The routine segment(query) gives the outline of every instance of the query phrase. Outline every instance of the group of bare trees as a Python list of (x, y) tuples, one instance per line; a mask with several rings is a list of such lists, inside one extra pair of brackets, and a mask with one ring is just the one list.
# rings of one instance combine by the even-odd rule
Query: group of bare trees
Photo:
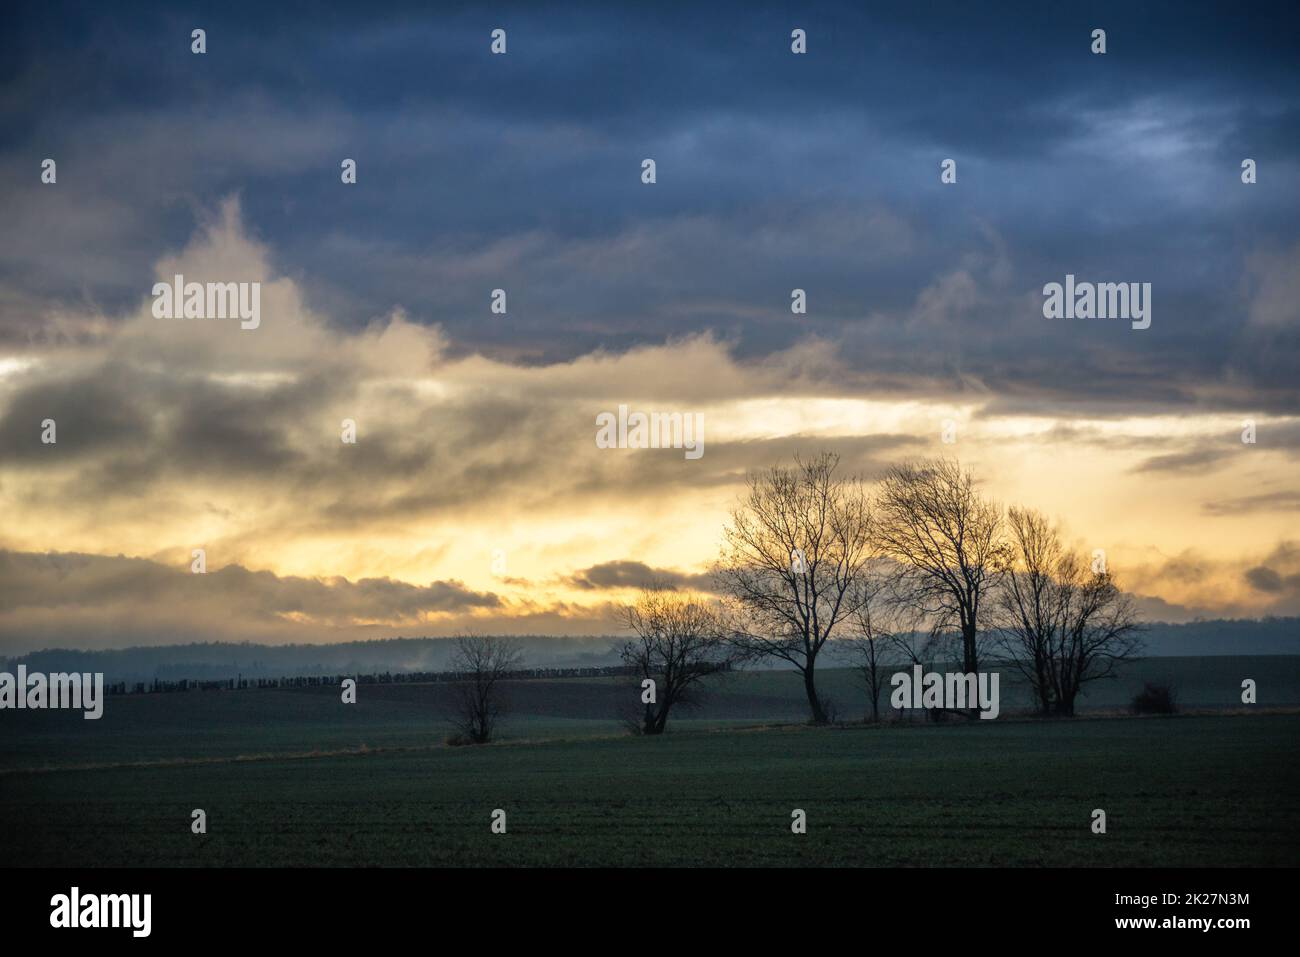
[[(753, 659), (778, 660), (801, 675), (813, 723), (833, 721), (834, 709), (817, 687), (817, 664), (829, 647), (851, 654), (868, 693), (872, 720), (879, 720), (883, 685), (898, 666), (959, 662), (965, 673), (977, 672), (992, 659), (1019, 672), (1028, 683), (1040, 713), (1071, 716), (1084, 685), (1108, 676), (1138, 652), (1140, 627), (1132, 600), (1120, 590), (1103, 562), (1089, 564), (1066, 544), (1058, 527), (1038, 511), (1016, 507), (1005, 510), (983, 493), (974, 475), (952, 459), (935, 459), (894, 466), (870, 489), (860, 477), (840, 474), (836, 455), (825, 454), (753, 474), (725, 529), (721, 555), (714, 569), (717, 600), (652, 584), (623, 613), (623, 623), (635, 636), (620, 652), (640, 683), (641, 700), (629, 723), (641, 734), (660, 735), (673, 708), (693, 702), (705, 680)], [(501, 708), (499, 683), (520, 661), (516, 647), (502, 639), (461, 639), (455, 667), (465, 675), (456, 685), (458, 724), (465, 740), (489, 741)]]
[(833, 721), (833, 707), (817, 688), (817, 664), (828, 646), (851, 653), (868, 692), (872, 719), (879, 720), (881, 691), (897, 666), (957, 661), (966, 673), (977, 672), (992, 657), (1026, 677), (1040, 712), (1069, 715), (1084, 684), (1106, 677), (1138, 651), (1140, 630), (1134, 607), (1105, 567), (1090, 566), (1066, 545), (1059, 529), (1040, 513), (1024, 508), (1005, 510), (982, 492), (974, 475), (951, 459), (928, 460), (891, 467), (871, 491), (860, 477), (839, 474), (837, 456), (826, 454), (752, 475), (727, 527), (714, 576), (721, 599), (712, 606), (702, 598), (651, 588), (626, 612), (626, 621), (639, 638), (625, 647), (624, 659), (662, 689), (657, 706), (647, 706), (642, 731), (662, 732), (670, 708), (698, 681), (749, 659), (771, 659), (791, 666), (801, 675), (813, 723)]
[(998, 593), (999, 619), (998, 642), (1007, 659), (1026, 678), (1041, 713), (1073, 714), (1078, 694), (1085, 683), (1111, 676), (1117, 665), (1132, 658), (1139, 649), (1139, 631), (1132, 599), (1118, 588), (1102, 559), (1087, 565), (1082, 557), (1064, 547), (1059, 533), (1041, 513), (1012, 507), (1007, 514), (1007, 525), (1015, 562), (1005, 573), (1003, 586)]

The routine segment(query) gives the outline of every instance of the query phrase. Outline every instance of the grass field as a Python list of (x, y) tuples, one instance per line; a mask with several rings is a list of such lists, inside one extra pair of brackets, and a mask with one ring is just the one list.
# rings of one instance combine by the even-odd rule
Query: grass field
[[(1300, 715), (1019, 722), (861, 729), (799, 728), (685, 732), (659, 739), (611, 738), (301, 759), (7, 775), (0, 786), (0, 844), (7, 865), (141, 865), (1056, 865), (1061, 866), (1294, 865), (1300, 848), (1300, 768), (1294, 756)], [(209, 834), (190, 834), (190, 810), (199, 806), (209, 813)], [(508, 834), (491, 835), (488, 822), (495, 807), (507, 811)], [(1088, 830), (1093, 808), (1107, 811), (1108, 833), (1099, 837)], [(791, 834), (790, 813), (797, 807), (808, 812), (808, 834)]]
[[(442, 743), (447, 736), (447, 685), (361, 685), (356, 705), (342, 706), (337, 688), (110, 696), (102, 720), (85, 722), (78, 713), (9, 711), (0, 716), (0, 769), (107, 764), (247, 755), (427, 746)], [(1187, 708), (1240, 708), (1240, 682), (1246, 676), (1258, 681), (1260, 707), (1300, 707), (1300, 656), (1153, 658), (1128, 666), (1122, 679), (1094, 684), (1080, 707), (1082, 713), (1123, 710), (1145, 681), (1172, 683)], [(500, 728), (505, 741), (618, 735), (623, 731), (617, 716), (621, 699), (640, 693), (615, 680), (569, 680), (516, 682), (510, 687), (511, 717)], [(806, 720), (808, 710), (800, 679), (791, 672), (755, 671), (732, 676), (708, 696), (699, 708), (674, 714), (669, 731)], [(846, 669), (828, 669), (820, 673), (819, 687), (837, 706), (841, 720), (861, 720), (867, 705), (856, 674)], [(1007, 717), (1030, 703), (1011, 673), (1003, 671), (1002, 710)], [(888, 688), (880, 704), (888, 713)]]
[[(523, 682), (511, 689), (516, 711), (502, 743), (479, 748), (446, 748), (437, 685), (362, 686), (358, 704), (342, 707), (334, 690), (145, 695), (111, 699), (98, 723), (60, 712), (8, 712), (0, 726), (0, 865), (864, 865), (1253, 866), (1294, 865), (1300, 857), (1300, 714), (1274, 713), (924, 723), (818, 729), (786, 724), (803, 716), (799, 685), (789, 674), (759, 673), (739, 676), (660, 740), (626, 736), (611, 716), (620, 690), (612, 681)], [(1156, 659), (1153, 665), (1179, 684), (1185, 703), (1234, 705), (1241, 676), (1257, 678), (1265, 706), (1296, 702), (1300, 659)], [(824, 683), (833, 697), (852, 702), (852, 675), (830, 671)], [(1115, 708), (1144, 680), (1141, 664), (1109, 692)], [(508, 834), (494, 836), (488, 826), (493, 808), (507, 811)], [(1089, 827), (1094, 807), (1107, 811), (1108, 834), (1094, 836)], [(190, 834), (191, 809), (208, 812), (208, 835)], [(790, 833), (794, 808), (807, 811), (808, 833)]]

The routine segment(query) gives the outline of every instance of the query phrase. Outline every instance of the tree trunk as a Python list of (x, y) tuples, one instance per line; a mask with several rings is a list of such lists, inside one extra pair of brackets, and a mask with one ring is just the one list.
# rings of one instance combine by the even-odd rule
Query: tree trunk
[[(964, 669), (967, 674), (978, 673), (978, 659), (976, 645), (977, 628), (973, 620), (969, 622), (963, 622), (961, 627), (962, 633), (964, 661)], [(978, 707), (967, 708), (967, 717), (977, 718), (979, 711)]]
[(667, 700), (661, 704), (656, 723), (656, 734), (661, 734), (665, 731), (669, 708)]
[(643, 724), (643, 735), (654, 735), (659, 733), (661, 729), (656, 716), (654, 705), (647, 703), (645, 707), (645, 712)]
[(804, 682), (813, 722), (814, 724), (823, 725), (828, 723), (824, 708), (815, 688), (814, 669), (814, 664), (810, 661), (803, 672)]
[(972, 622), (966, 622), (961, 625), (964, 660), (964, 668), (966, 673), (973, 673), (978, 671), (978, 660), (976, 644), (977, 632), (976, 625)]

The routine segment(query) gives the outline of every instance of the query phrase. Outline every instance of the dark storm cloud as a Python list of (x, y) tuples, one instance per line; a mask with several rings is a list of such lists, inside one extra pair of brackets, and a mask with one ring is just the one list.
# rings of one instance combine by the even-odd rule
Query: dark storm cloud
[(47, 419), (53, 420), (59, 455), (77, 458), (109, 452), (150, 433), (150, 414), (146, 405), (122, 383), (125, 368), (106, 364), (89, 373), (75, 373), (61, 381), (33, 377), (29, 384), (17, 383), (16, 394), (0, 408), (0, 446), (7, 466), (38, 466), (48, 464), (53, 447), (41, 443), (42, 423)]
[[(0, 243), (0, 343), (51, 336), (50, 306), (115, 315), (141, 298), (154, 261), (186, 240), (197, 208), (238, 191), (250, 223), (319, 309), (353, 327), (402, 304), (416, 321), (443, 323), (455, 349), (549, 362), (708, 329), (734, 342), (739, 356), (762, 356), (814, 333), (843, 343), (844, 361), (865, 373), (980, 385), (1007, 402), (1185, 403), (1215, 382), (1223, 404), (1281, 410), (1296, 403), (1297, 326), (1247, 324), (1254, 303), (1246, 263), (1262, 249), (1278, 275), (1296, 268), (1284, 255), (1296, 242), (1299, 59), (1292, 6), (1104, 5), (1071, 12), (1032, 3), (990, 10), (957, 3), (905, 5), (810, 4), (763, 11), (748, 5), (506, 5), (488, 12), (462, 5), (291, 7), (134, 8), (129, 24), (101, 6), (26, 5), (2, 40), (0, 195), (13, 228)], [(1083, 278), (1150, 281), (1156, 287), (1153, 329), (1134, 334), (1116, 324), (1048, 323), (1040, 317), (1041, 286), (1070, 272)], [(487, 292), (501, 286), (511, 294), (508, 318), (487, 313)], [(1243, 188), (1237, 166), (1247, 154), (1261, 162), (1260, 184)], [(341, 187), (337, 164), (345, 156), (359, 160), (358, 186)], [(959, 185), (939, 186), (938, 159), (958, 158)], [(488, 54), (488, 30), (509, 29), (509, 55)], [(59, 159), (59, 185), (39, 185), (39, 160)], [(809, 30), (809, 55), (789, 54), (790, 27)], [(789, 290), (809, 290), (809, 316), (790, 316)], [(1087, 52), (1093, 26), (1108, 29), (1107, 56)], [(658, 185), (639, 184), (642, 157), (659, 161)], [(209, 53), (189, 53), (189, 29), (207, 29)]]
[(712, 580), (708, 574), (692, 574), (670, 569), (654, 568), (640, 561), (628, 560), (616, 560), (602, 563), (579, 571), (567, 579), (567, 583), (582, 590), (594, 590), (644, 588), (658, 585), (672, 588), (709, 591), (713, 588)]
[(176, 627), (194, 629), (193, 634), (237, 636), (243, 627), (253, 634), (304, 633), (311, 626), (332, 628), (377, 621), (388, 623), (419, 622), (431, 615), (447, 615), (503, 608), (503, 601), (494, 593), (473, 591), (455, 580), (416, 585), (387, 578), (365, 578), (354, 581), (339, 577), (321, 579), (277, 575), (230, 565), (194, 575), (187, 563), (177, 568), (147, 559), (66, 553), (38, 554), (0, 550), (0, 649), (21, 644), (26, 628), (40, 630), (46, 621), (79, 619), (74, 630), (83, 638), (101, 627), (88, 622), (132, 621), (141, 635), (177, 635)]
[(1260, 566), (1249, 569), (1244, 574), (1245, 579), (1253, 588), (1267, 592), (1280, 592), (1283, 588), (1283, 579), (1275, 570)]
[(1295, 542), (1285, 541), (1278, 544), (1268, 556), (1259, 564), (1246, 570), (1243, 577), (1251, 587), (1270, 596), (1269, 600), (1285, 606), (1293, 606), (1300, 598), (1300, 549)]
[[(0, 449), (8, 466), (52, 467), (81, 466), (75, 485), (83, 496), (135, 495), (170, 477), (283, 475), (310, 468), (311, 458), (293, 448), (289, 433), (319, 414), (319, 405), (347, 389), (347, 375), (323, 376), (306, 375), (291, 384), (257, 391), (221, 384), (201, 375), (157, 368), (148, 363), (110, 359), (95, 366), (32, 375), (15, 383), (14, 396), (0, 406)], [(42, 444), (39, 424), (48, 417), (56, 421), (57, 446)], [(379, 454), (362, 464), (387, 467), (392, 463)]]

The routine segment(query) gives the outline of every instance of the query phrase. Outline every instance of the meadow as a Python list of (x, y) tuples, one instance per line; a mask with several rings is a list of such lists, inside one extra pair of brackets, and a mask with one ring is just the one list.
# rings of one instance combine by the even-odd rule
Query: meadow
[[(436, 685), (363, 686), (357, 705), (342, 707), (332, 689), (165, 694), (111, 698), (101, 722), (51, 712), (7, 714), (0, 743), (0, 864), (86, 866), (432, 865), (1247, 866), (1295, 865), (1300, 847), (1300, 715), (1296, 710), (1300, 658), (1256, 659), (1156, 659), (1138, 664), (1084, 715), (1072, 720), (925, 721), (819, 728), (802, 726), (798, 683), (791, 675), (769, 672), (738, 675), (661, 739), (627, 736), (611, 714), (623, 690), (613, 681), (522, 681), (510, 689), (515, 711), (499, 744), (446, 748)], [(1226, 710), (1161, 717), (1121, 717), (1118, 709), (1143, 671), (1177, 676), (1185, 706)], [(850, 672), (827, 672), (826, 687), (847, 706), (862, 708)], [(1256, 713), (1245, 713), (1231, 692), (1242, 676), (1257, 678), (1263, 699)], [(497, 807), (507, 812), (507, 834), (490, 833), (490, 815)], [(208, 834), (189, 832), (193, 808), (207, 811)], [(807, 834), (791, 834), (791, 811), (807, 811)], [(1089, 830), (1094, 808), (1107, 811), (1107, 834)]]

